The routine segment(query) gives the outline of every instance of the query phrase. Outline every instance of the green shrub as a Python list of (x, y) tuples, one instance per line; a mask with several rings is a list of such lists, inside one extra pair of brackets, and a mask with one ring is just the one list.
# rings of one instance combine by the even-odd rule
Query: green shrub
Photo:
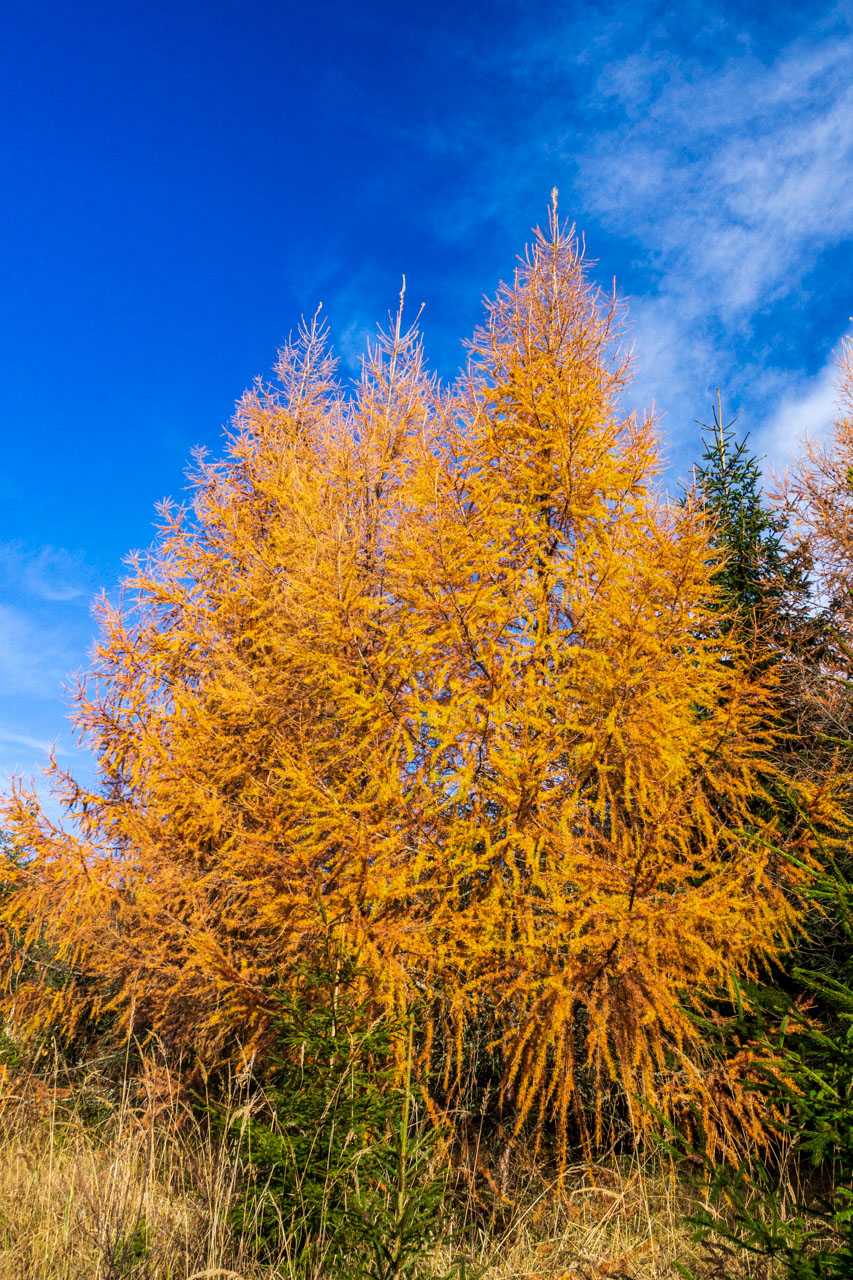
[[(692, 1138), (670, 1128), (669, 1151), (701, 1170), (708, 1194), (708, 1209), (693, 1218), (698, 1238), (718, 1262), (725, 1255), (749, 1254), (780, 1262), (789, 1280), (848, 1280), (853, 1273), (853, 884), (834, 860), (829, 860), (827, 868), (816, 880), (811, 891), (820, 909), (819, 927), (811, 931), (800, 948), (822, 963), (820, 969), (792, 966), (788, 980), (800, 992), (799, 1009), (790, 1001), (780, 1016), (779, 1003), (783, 994), (778, 987), (755, 992), (748, 1012), (740, 1007), (725, 1033), (743, 1043), (751, 1040), (766, 1060), (755, 1084), (768, 1119), (770, 1142), (762, 1154), (753, 1152), (734, 1167), (712, 1160), (703, 1141), (699, 1123)], [(820, 956), (816, 938), (832, 939), (832, 955)]]
[[(356, 963), (331, 946), (322, 964), (302, 972), (297, 995), (278, 995), (274, 1047), (266, 1061), (264, 1083), (238, 1112), (229, 1117), (223, 1107), (213, 1108), (217, 1121), (234, 1142), (247, 1176), (230, 1220), (263, 1260), (274, 1263), (285, 1258), (309, 1275), (318, 1271), (374, 1280), (403, 1280), (416, 1275), (439, 1236), (446, 1177), (439, 1171), (439, 1145), (434, 1129), (427, 1123), (411, 1087), (414, 1018), (376, 1017), (356, 995), (359, 973)], [(401, 1083), (399, 1062), (406, 1062)]]

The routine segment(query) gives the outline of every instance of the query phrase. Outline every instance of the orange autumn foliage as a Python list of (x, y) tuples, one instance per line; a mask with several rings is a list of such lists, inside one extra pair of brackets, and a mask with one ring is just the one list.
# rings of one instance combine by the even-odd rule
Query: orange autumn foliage
[[(617, 351), (617, 309), (591, 287), (576, 240), (555, 217), (488, 308), (464, 373), (446, 390), (425, 373), (418, 337), (397, 323), (370, 351), (359, 386), (344, 394), (317, 321), (280, 354), (275, 388), (257, 384), (239, 403), (225, 459), (198, 462), (189, 506), (164, 505), (159, 536), (150, 554), (134, 557), (122, 604), (99, 603), (101, 636), (74, 715), (98, 762), (99, 785), (87, 791), (53, 763), (50, 771), (70, 821), (53, 826), (33, 793), (16, 786), (4, 819), (26, 857), (0, 910), (21, 944), (11, 955), (6, 1014), (31, 1029), (109, 1007), (207, 1058), (266, 1042), (273, 991), (287, 986), (329, 929), (358, 959), (376, 1006), (401, 1009), (417, 998), (428, 1011), (422, 1066), (451, 1082), (466, 1070), (467, 1028), (478, 1019), (499, 1051), (516, 1116), (554, 1116), (564, 1132), (584, 1075), (665, 1106), (673, 1095), (702, 1096), (708, 1063), (690, 1013), (780, 951), (796, 920), (797, 866), (778, 854), (781, 832), (755, 818), (771, 766), (771, 675), (753, 676), (731, 636), (721, 653), (707, 531), (699, 511), (656, 494), (657, 442), (652, 421), (618, 413), (628, 367)], [(13, 973), (43, 930), (72, 978), (63, 986)]]

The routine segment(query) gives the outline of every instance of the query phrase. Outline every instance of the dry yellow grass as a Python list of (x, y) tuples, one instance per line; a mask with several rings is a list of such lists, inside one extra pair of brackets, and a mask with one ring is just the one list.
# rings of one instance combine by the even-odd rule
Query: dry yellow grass
[[(182, 1100), (167, 1071), (150, 1069), (142, 1077), (111, 1091), (101, 1082), (90, 1078), (75, 1089), (48, 1087), (34, 1079), (7, 1081), (0, 1096), (0, 1280), (294, 1280), (306, 1272), (285, 1250), (277, 1265), (261, 1265), (225, 1220), (239, 1180), (239, 1169)], [(495, 1197), (491, 1211), (458, 1193), (448, 1200), (448, 1237), (424, 1272), (440, 1276), (460, 1249), (470, 1257), (472, 1272), (486, 1280), (676, 1280), (675, 1261), (688, 1265), (704, 1280), (721, 1275), (703, 1265), (684, 1219), (692, 1204), (686, 1190), (652, 1162), (613, 1160), (604, 1165), (570, 1169), (561, 1189), (532, 1164), (524, 1173), (516, 1166), (508, 1194)], [(765, 1280), (770, 1275), (757, 1266), (728, 1274)]]
[(774, 1280), (764, 1262), (732, 1260), (725, 1274), (707, 1259), (693, 1239), (687, 1218), (696, 1205), (695, 1196), (656, 1161), (634, 1159), (612, 1159), (605, 1164), (575, 1167), (567, 1172), (562, 1192), (552, 1182), (535, 1193), (532, 1185), (514, 1201), (503, 1231), (491, 1222), (480, 1227), (481, 1245), (477, 1252), (484, 1267), (481, 1280), (650, 1280), (672, 1280), (681, 1275), (674, 1263), (688, 1267), (699, 1280)]
[(0, 1280), (124, 1280), (144, 1276), (156, 1280), (186, 1280), (194, 1274), (226, 1275), (230, 1271), (251, 1280), (265, 1273), (251, 1266), (224, 1222), (238, 1172), (180, 1100), (167, 1073), (150, 1072), (115, 1090), (90, 1077), (75, 1089), (48, 1087), (36, 1079), (10, 1081), (0, 1096)]

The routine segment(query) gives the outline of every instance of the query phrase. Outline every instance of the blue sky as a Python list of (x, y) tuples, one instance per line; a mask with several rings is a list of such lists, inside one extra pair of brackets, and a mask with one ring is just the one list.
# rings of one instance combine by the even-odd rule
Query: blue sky
[(0, 421), (0, 775), (35, 772), (52, 740), (71, 762), (75, 750), (61, 689), (83, 665), (92, 638), (91, 599), (120, 580), (123, 555), (150, 542), (154, 501), (183, 493), (185, 463), (197, 443), (219, 452), (223, 428), (243, 387), (270, 368), (287, 333), (322, 300), (346, 370), (354, 371), (365, 339), (394, 306), (404, 272), (434, 368), (451, 377), (461, 360), (460, 343), (480, 317), (480, 298), (508, 273), (557, 186), (561, 211), (582, 230), (599, 279), (628, 297), (637, 375), (630, 398), (657, 407), (673, 477), (686, 472), (698, 448), (696, 417), (706, 417), (718, 382), (760, 450), (781, 466), (804, 430), (820, 433), (833, 415), (833, 358), (853, 312), (853, 6), (809, 3), (598, 4), (473, 0), (412, 5), (281, 0), (48, 3), (7, 5), (0, 23)]

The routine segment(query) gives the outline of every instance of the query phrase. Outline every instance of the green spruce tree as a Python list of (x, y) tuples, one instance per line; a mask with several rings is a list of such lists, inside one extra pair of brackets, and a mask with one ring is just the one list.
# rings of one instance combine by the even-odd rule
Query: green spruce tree
[(782, 630), (789, 630), (793, 614), (800, 616), (808, 593), (802, 563), (785, 546), (786, 519), (767, 505), (762, 494), (760, 459), (750, 452), (748, 433), (739, 439), (734, 429), (739, 413), (725, 423), (719, 387), (711, 425), (696, 420), (702, 429), (704, 450), (700, 462), (694, 467), (695, 487), (713, 530), (711, 544), (722, 559), (713, 579), (722, 592), (721, 607), (727, 616), (721, 625), (724, 631), (734, 625), (752, 627), (779, 644)]
[[(821, 833), (825, 862), (808, 891), (813, 908), (786, 963), (743, 992), (745, 998), (706, 1029), (734, 1054), (750, 1043), (764, 1061), (754, 1086), (762, 1095), (776, 1142), (762, 1153), (751, 1152), (737, 1170), (716, 1163), (698, 1141), (690, 1156), (700, 1155), (719, 1208), (697, 1220), (699, 1234), (718, 1263), (735, 1247), (780, 1263), (788, 1280), (839, 1280), (853, 1274), (853, 862), (847, 842), (837, 832)], [(824, 678), (821, 656), (826, 650), (828, 621), (810, 604), (807, 560), (786, 546), (786, 518), (764, 502), (759, 461), (734, 431), (736, 417), (724, 423), (719, 389), (711, 426), (702, 422), (704, 453), (695, 470), (696, 487), (713, 528), (713, 547), (722, 559), (714, 579), (721, 592), (721, 633), (744, 628), (754, 635), (756, 662), (776, 664), (784, 732), (778, 748), (788, 774), (814, 772), (815, 740), (824, 738), (802, 707), (804, 682)], [(807, 819), (792, 796), (768, 778), (764, 784), (783, 828)], [(826, 751), (823, 767), (832, 768)]]

